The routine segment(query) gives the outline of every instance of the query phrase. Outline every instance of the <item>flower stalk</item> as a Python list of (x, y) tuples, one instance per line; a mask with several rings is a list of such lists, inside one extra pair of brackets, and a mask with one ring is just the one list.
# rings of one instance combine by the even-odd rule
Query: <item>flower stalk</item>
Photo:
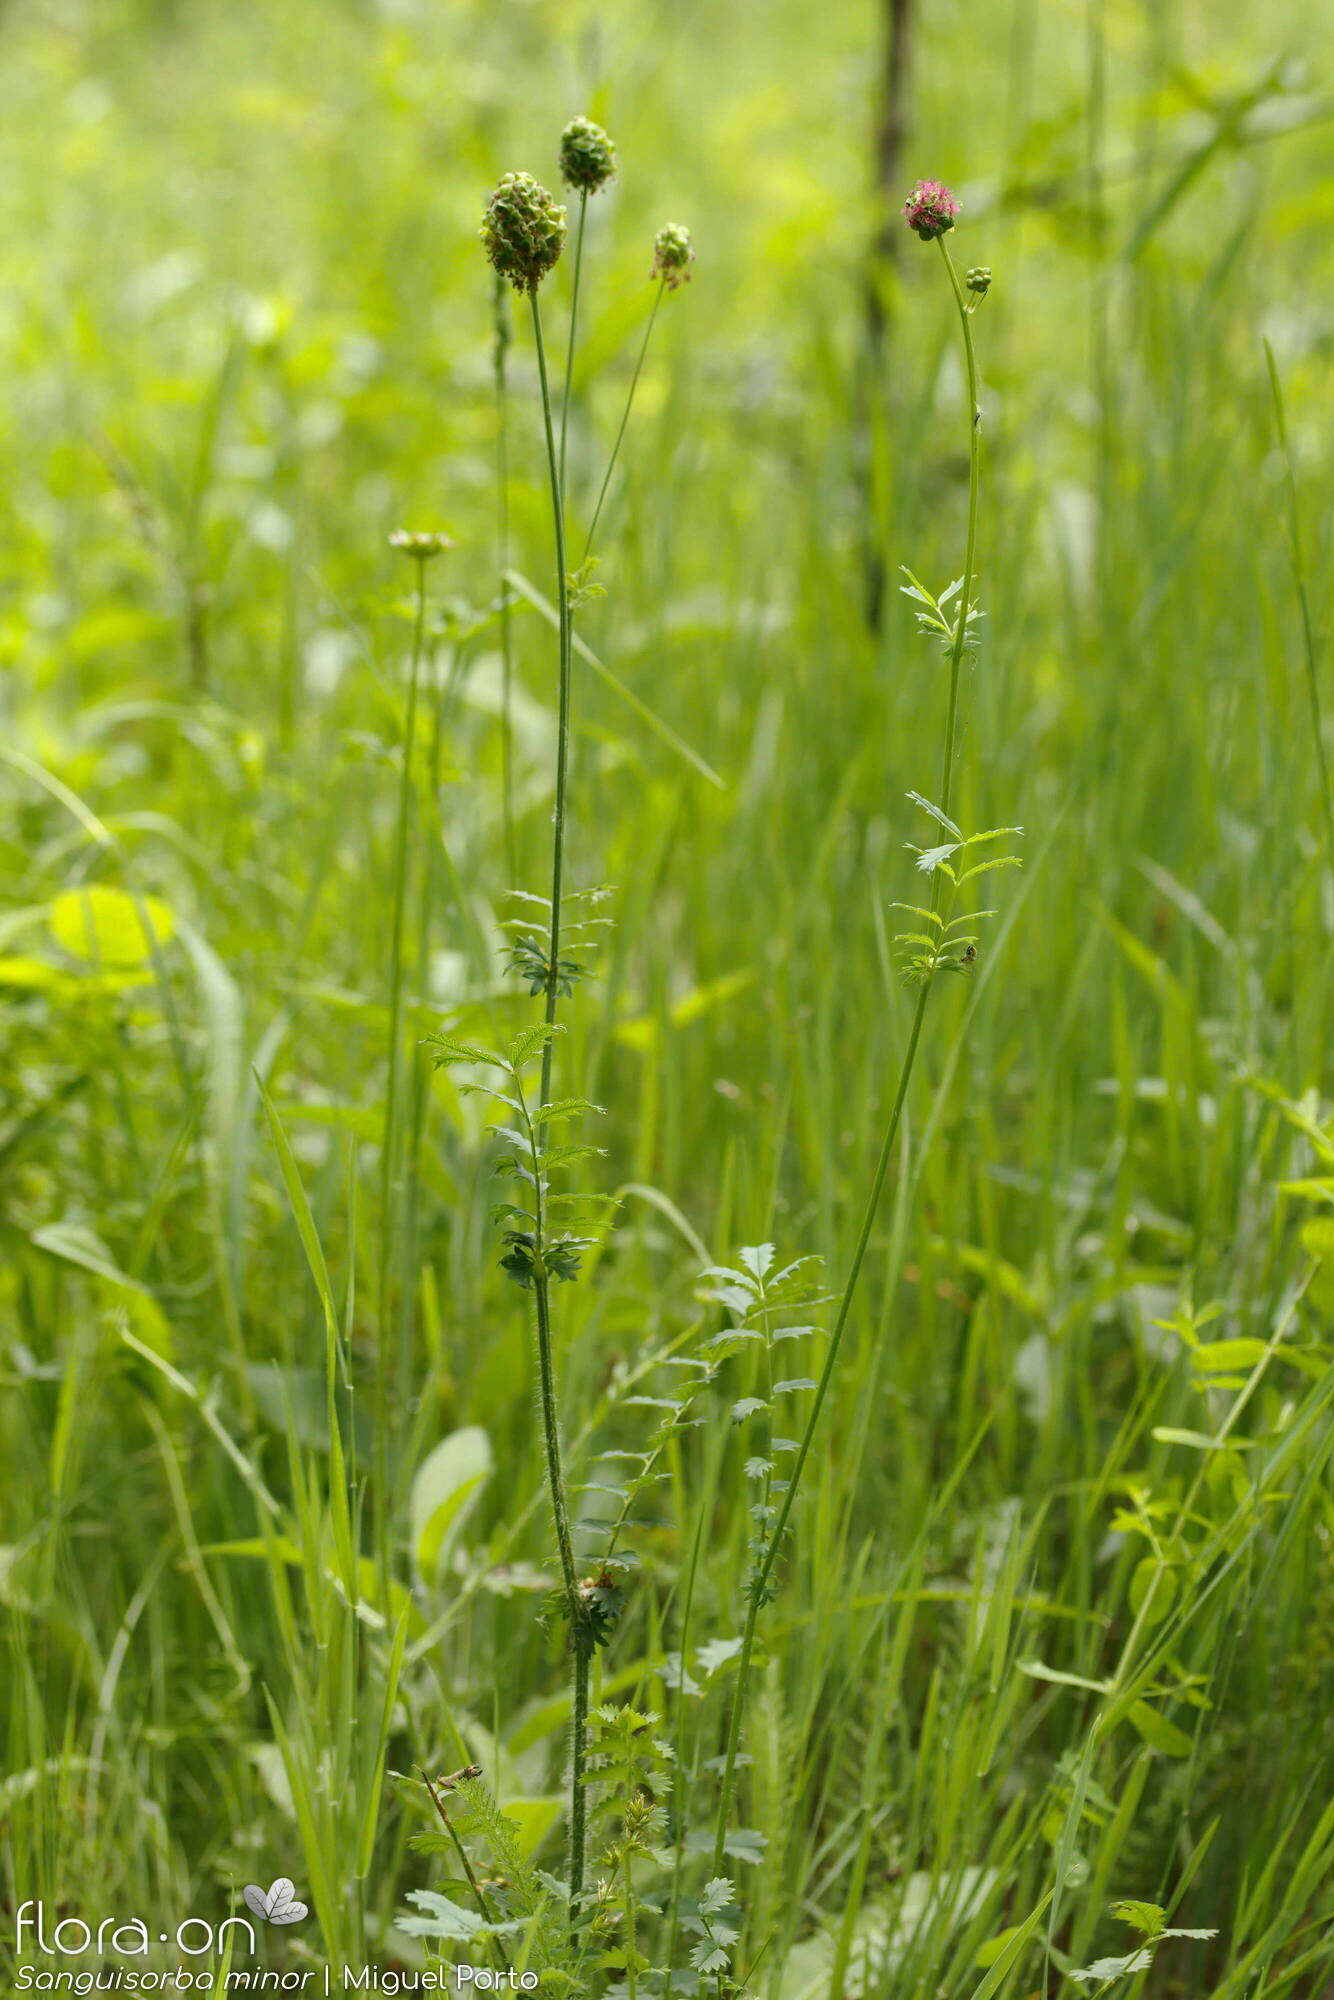
[(622, 414), (586, 538), (581, 568), (588, 566), (604, 505), (626, 432), (653, 329), (665, 294), (690, 281), (695, 255), (690, 232), (681, 225), (667, 224), (656, 234), (650, 278), (657, 281), (657, 287), (636, 360)]
[[(937, 951), (933, 965), (921, 980), (889, 1117), (823, 1365), (786, 1488), (762, 1556), (752, 1577), (728, 1724), (714, 1848), (714, 1869), (721, 1874), (726, 1860), (725, 1842), (759, 1612), (773, 1595), (772, 1578), (836, 1368), (898, 1138), (902, 1115), (920, 1044), (934, 972), (945, 963)], [(980, 418), (970, 307), (944, 241), (959, 207), (949, 190), (937, 182), (920, 182), (904, 207), (905, 221), (922, 238), (939, 244), (960, 319), (967, 369), (969, 438), (969, 480), (965, 565), (949, 647), (949, 683), (940, 790), (940, 818), (948, 821), (953, 787), (962, 660), (967, 643), (975, 563), (980, 475)], [(946, 868), (932, 869), (931, 913), (939, 936), (945, 934), (940, 912), (943, 879), (951, 879)], [(985, 295), (986, 286), (974, 287), (974, 305)]]
[(559, 436), (559, 474), (562, 493), (566, 491), (566, 454), (570, 400), (573, 380), (585, 232), (589, 198), (615, 177), (615, 147), (605, 131), (590, 119), (582, 115), (570, 121), (561, 135), (560, 164), (563, 183), (579, 194), (579, 210), (573, 266), (571, 305), (565, 370), (562, 391)]
[[(559, 631), (558, 725), (550, 913), (544, 986), (544, 1040), (534, 1146), (540, 1149), (545, 1130), (541, 1112), (551, 1099), (554, 1028), (561, 984), (560, 943), (570, 736), (572, 634), (563, 484), (538, 292), (541, 281), (557, 261), (565, 244), (565, 210), (529, 175), (505, 175), (492, 196), (480, 234), (495, 271), (528, 297), (537, 357), (554, 529)], [(586, 1839), (585, 1782), (589, 1659), (594, 1645), (576, 1575), (562, 1459), (549, 1274), (544, 1254), (542, 1174), (536, 1170), (536, 1255), (531, 1267), (547, 1481), (574, 1661), (568, 1869), (571, 1898), (576, 1902), (582, 1890)]]

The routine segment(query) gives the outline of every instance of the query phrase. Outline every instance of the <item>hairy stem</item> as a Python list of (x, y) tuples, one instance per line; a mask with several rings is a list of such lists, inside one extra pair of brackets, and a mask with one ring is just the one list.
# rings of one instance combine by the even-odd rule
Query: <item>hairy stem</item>
[[(752, 1580), (730, 1710), (714, 1852), (715, 1871), (723, 1872), (725, 1843), (758, 1616), (762, 1605), (768, 1601), (770, 1584), (837, 1363), (896, 1144), (906, 1097), (918, 1051), (932, 981), (927, 977), (920, 988), (889, 1119), (819, 1381), (779, 1511), (768, 1535), (763, 1559)], [(952, 793), (958, 718), (958, 697), (975, 560), (980, 462), (976, 365), (967, 303), (942, 236), (939, 242), (959, 313), (967, 363), (969, 438), (969, 485), (964, 578), (950, 658), (950, 677), (940, 793), (940, 810), (948, 815)], [(933, 871), (931, 908), (938, 912), (943, 878), (939, 869)]]

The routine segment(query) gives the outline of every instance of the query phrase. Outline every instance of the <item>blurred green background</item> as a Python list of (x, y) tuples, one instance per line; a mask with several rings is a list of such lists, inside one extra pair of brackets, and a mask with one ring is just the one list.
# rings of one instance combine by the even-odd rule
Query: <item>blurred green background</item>
[[(1152, 1426), (1209, 1426), (1183, 1345), (1159, 1327), (1185, 1297), (1224, 1304), (1228, 1332), (1266, 1337), (1311, 1253), (1281, 1179), (1312, 1173), (1330, 1084), (1332, 885), (1265, 339), (1285, 394), (1317, 650), (1329, 620), (1330, 26), (1304, 5), (956, 4), (910, 9), (887, 105), (887, 11), (867, 0), (447, 4), (447, 0), (12, 0), (0, 10), (0, 1230), (0, 1590), (11, 1641), (4, 1899), (210, 1910), (249, 1872), (333, 1849), (319, 1916), (330, 1952), (384, 1938), (405, 1883), (425, 1879), (392, 1801), (369, 1878), (330, 1782), (309, 1825), (292, 1775), (344, 1757), (360, 1810), (376, 1786), (357, 1733), (378, 1728), (384, 1635), (286, 1602), (274, 1552), (208, 1553), (260, 1535), (254, 1494), (216, 1428), (282, 1497), (324, 1478), (323, 1324), (251, 1074), (270, 1090), (299, 1162), (360, 1371), (374, 1350), (392, 849), (409, 610), (392, 528), (447, 528), (460, 547), (434, 569), (430, 752), (419, 771), (408, 1057), (414, 1173), (393, 1233), (398, 1578), (418, 1607), (389, 1765), (476, 1748), (545, 1831), (559, 1763), (559, 1659), (497, 1570), (544, 1557), (525, 1316), (496, 1271), (480, 1111), (416, 1053), (442, 1016), (478, 1034), (527, 1018), (498, 957), (506, 888), (547, 886), (555, 639), (536, 611), (516, 612), (514, 878), (502, 814), (492, 286), (475, 233), (490, 186), (511, 167), (554, 181), (559, 128), (586, 110), (618, 141), (620, 178), (592, 207), (571, 416), (572, 509), (586, 523), (651, 303), (651, 237), (669, 219), (692, 228), (699, 261), (655, 328), (579, 634), (662, 727), (586, 669), (577, 678), (572, 867), (576, 886), (615, 885), (597, 979), (581, 990), (562, 1060), (607, 1109), (605, 1186), (626, 1190), (617, 1236), (561, 1307), (568, 1428), (623, 1440), (625, 1369), (690, 1323), (699, 1255), (767, 1238), (845, 1269), (910, 1012), (887, 942), (939, 763), (943, 673), (894, 586), (902, 563), (938, 588), (960, 570), (968, 442), (956, 324), (937, 258), (894, 219), (919, 175), (958, 190), (957, 260), (996, 274), (976, 324), (983, 381), (982, 650), (968, 674), (958, 810), (968, 825), (1022, 824), (1024, 856), (973, 980), (940, 1007), (777, 1625), (819, 1641), (774, 1649), (750, 1809), (772, 1841), (751, 1937), (786, 1924), (766, 1976), (794, 2000), (855, 1879), (904, 1992), (972, 1992), (955, 1966), (1037, 1900), (1047, 1849), (1015, 1840), (1088, 1723), (1078, 1695), (1015, 1673), (1019, 1656), (1110, 1672), (1138, 1547), (1108, 1532), (1118, 1481), (1180, 1498), (1183, 1469)], [(1086, 1840), (1096, 1893), (1166, 1897), (1186, 1869), (1217, 1994), (1319, 1992), (1317, 1893), (1265, 1876), (1277, 1840), (1323, 1855), (1334, 1617), (1319, 1274), (1295, 1322), (1309, 1362), (1256, 1396), (1258, 1431), (1309, 1426), (1309, 1448), (1180, 1642), (1189, 1757), (1125, 1736)], [(414, 1575), (410, 1485), (438, 1436), (481, 1428), (491, 1472), (438, 1576)], [(520, 313), (510, 354), (515, 564), (549, 598), (552, 559), (531, 335)], [(100, 968), (56, 920), (60, 895), (97, 882), (161, 898), (172, 929), (154, 963)], [(724, 1436), (697, 1635), (733, 1632), (747, 1522)], [(662, 1656), (685, 1529), (661, 1529), (607, 1674)], [(977, 1607), (1013, 1532), (1022, 1600), (1000, 1640)], [(930, 1921), (904, 1958), (901, 1885), (925, 1882)], [(976, 1906), (928, 1900), (963, 1865), (984, 1871)], [(563, 270), (543, 294), (554, 351), (564, 349)], [(1137, 1804), (1102, 1875), (1100, 1844), (1132, 1786)], [(1077, 1955), (1103, 1918), (1093, 1894), (1064, 1942)]]

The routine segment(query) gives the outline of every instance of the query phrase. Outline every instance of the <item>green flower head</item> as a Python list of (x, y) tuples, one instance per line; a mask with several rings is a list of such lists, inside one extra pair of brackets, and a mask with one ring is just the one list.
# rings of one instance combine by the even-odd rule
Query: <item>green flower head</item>
[(479, 234), (489, 259), (496, 271), (519, 291), (533, 293), (561, 255), (566, 235), (565, 210), (531, 174), (505, 174), (490, 199)]
[(425, 562), (455, 547), (454, 539), (442, 531), (419, 531), (404, 529), (397, 529), (389, 534), (389, 542), (391, 547), (419, 562)]
[(616, 166), (615, 147), (604, 129), (582, 114), (570, 121), (561, 134), (559, 161), (563, 181), (567, 186), (584, 194), (595, 194), (615, 176)]
[(654, 258), (650, 276), (664, 280), (668, 288), (674, 290), (680, 285), (690, 281), (690, 265), (694, 262), (695, 256), (689, 231), (681, 225), (669, 224), (660, 229), (654, 241)]

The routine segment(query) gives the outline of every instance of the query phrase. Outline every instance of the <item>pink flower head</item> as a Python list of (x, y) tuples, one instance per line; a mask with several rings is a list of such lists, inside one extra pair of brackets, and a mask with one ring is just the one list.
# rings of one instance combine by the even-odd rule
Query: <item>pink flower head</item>
[(931, 240), (941, 236), (953, 228), (954, 218), (960, 211), (960, 205), (947, 185), (934, 180), (924, 180), (917, 183), (903, 206), (903, 213), (907, 226), (923, 240)]

